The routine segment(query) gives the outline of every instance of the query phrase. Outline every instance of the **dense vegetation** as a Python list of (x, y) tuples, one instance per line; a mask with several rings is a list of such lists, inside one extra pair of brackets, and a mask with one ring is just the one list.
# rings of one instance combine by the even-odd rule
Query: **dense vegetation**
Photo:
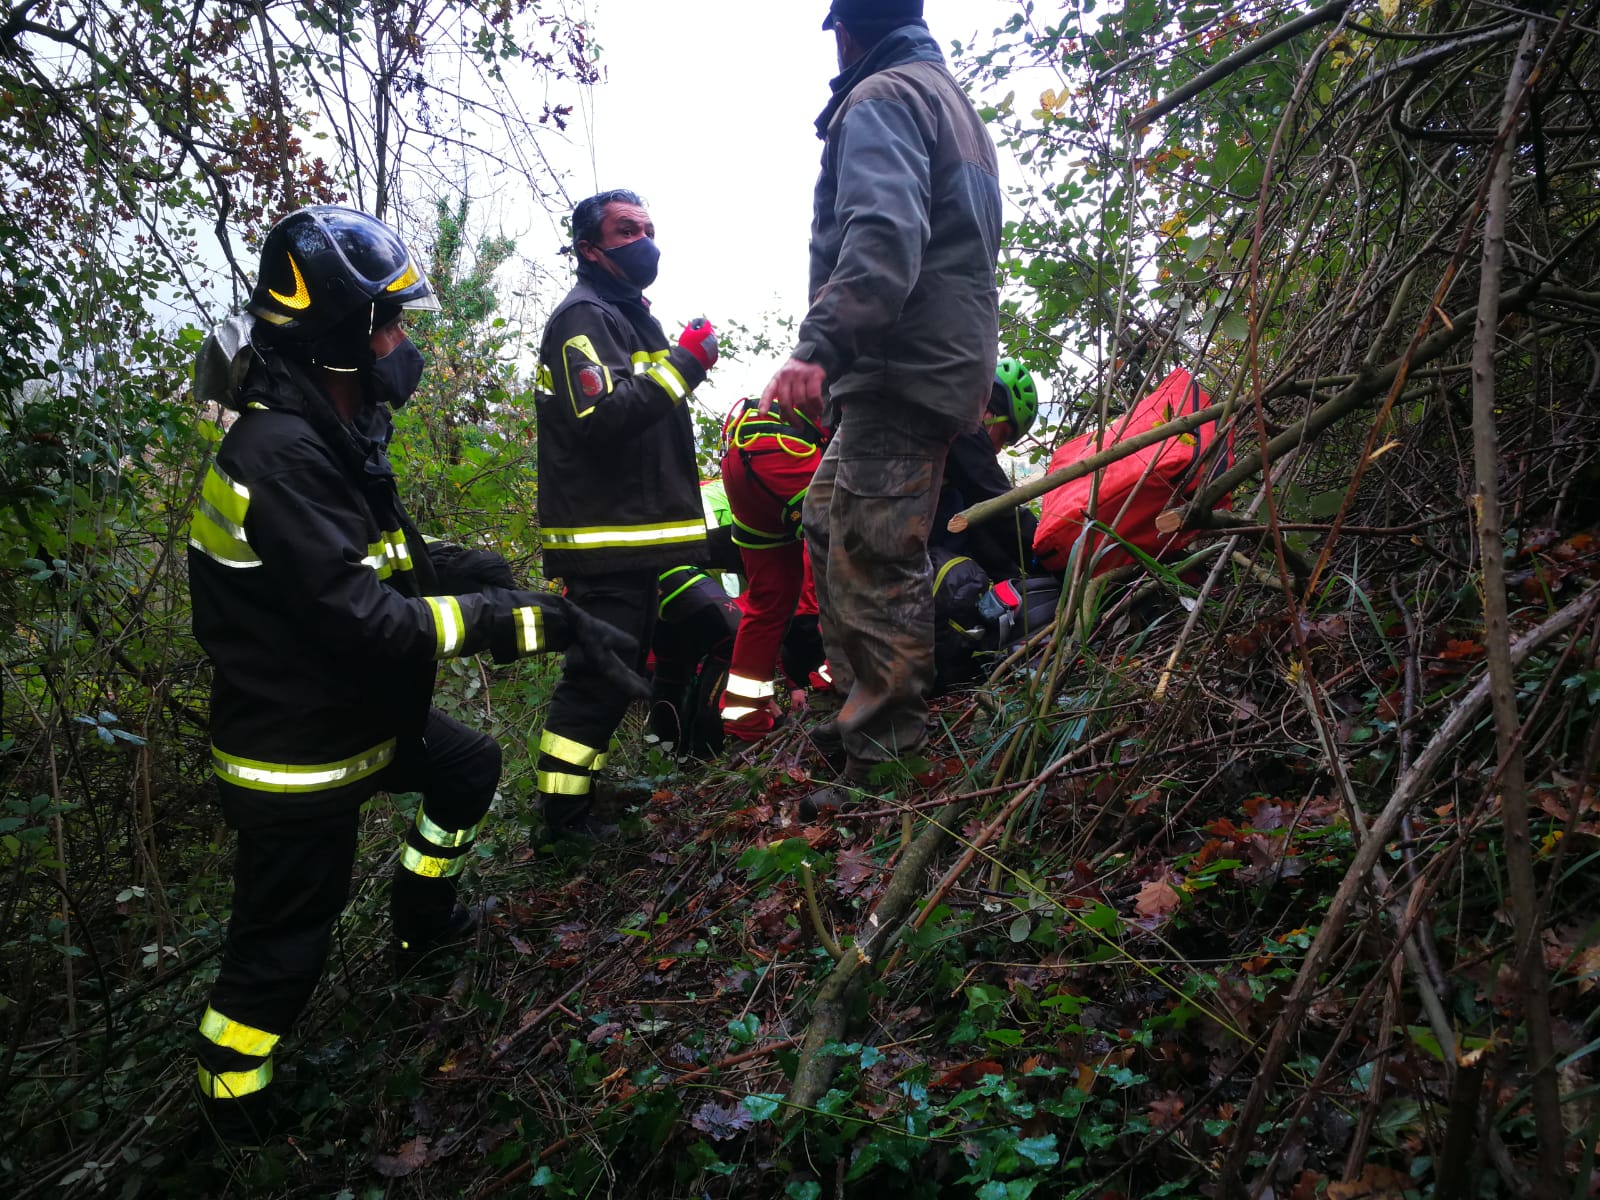
[[(480, 846), (475, 887), (502, 902), (471, 961), (438, 985), (391, 982), (382, 892), (407, 798), (368, 812), (361, 870), (327, 981), (288, 1047), (301, 1119), (290, 1143), (237, 1157), (194, 1135), (186, 1049), (227, 913), (229, 840), (206, 793), (206, 668), (189, 632), (182, 558), (197, 472), (220, 433), (188, 400), (185, 374), (207, 319), (221, 315), (265, 222), (300, 202), (337, 197), (426, 226), (445, 311), (418, 331), (437, 368), (403, 421), (400, 468), (423, 524), (499, 548), (535, 577), (531, 462), (519, 355), (533, 329), (495, 290), (514, 254), (428, 173), (474, 144), (555, 195), (534, 148), (567, 99), (518, 124), (496, 88), (502, 64), (546, 77), (553, 98), (597, 80), (589, 32), (536, 2), (134, 5), (15, 1), (0, 14), (0, 948), (0, 1167), (16, 1195), (981, 1196), (1586, 1196), (1597, 1186), (1596, 976), (1600, 409), (1600, 6), (1336, 0), (1312, 11), (1281, 3), (1031, 2), (953, 59), (1025, 176), (1007, 232), (1005, 346), (1050, 378), (1058, 405), (1037, 451), (1123, 410), (1176, 364), (1197, 372), (1231, 432), (1235, 456), (1172, 521), (1195, 534), (1181, 558), (1095, 578), (1080, 555), (1053, 628), (975, 689), (942, 700), (936, 748), (883, 785), (883, 807), (827, 827), (798, 825), (794, 802), (818, 764), (801, 730), (713, 768), (688, 770), (633, 743), (610, 790), (634, 840), (594, 858), (549, 856), (530, 844), (528, 731), (537, 729), (550, 667), (452, 666), (442, 700), (503, 738), (509, 763), (495, 835)], [(448, 53), (482, 68), (481, 88), (431, 94), (427, 64)]]

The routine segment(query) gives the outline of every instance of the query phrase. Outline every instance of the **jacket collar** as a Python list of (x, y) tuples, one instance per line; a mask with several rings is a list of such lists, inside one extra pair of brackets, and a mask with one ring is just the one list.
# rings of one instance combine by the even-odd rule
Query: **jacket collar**
[(641, 289), (602, 270), (596, 265), (585, 259), (579, 261), (577, 271), (578, 279), (605, 300), (618, 304), (633, 304), (648, 310), (650, 306)]
[(831, 81), (832, 97), (815, 124), (819, 138), (825, 138), (829, 124), (856, 85), (870, 76), (890, 68), (913, 62), (945, 62), (936, 40), (922, 20), (916, 20), (896, 29), (882, 40), (859, 61)]
[(333, 405), (311, 374), (287, 357), (269, 350), (262, 353), (245, 388), (244, 400), (256, 402), (272, 410), (292, 413), (306, 420), (347, 468), (359, 475), (389, 479), (394, 473), (385, 451), (393, 433), (393, 419), (385, 405), (365, 404), (350, 425), (340, 419)]

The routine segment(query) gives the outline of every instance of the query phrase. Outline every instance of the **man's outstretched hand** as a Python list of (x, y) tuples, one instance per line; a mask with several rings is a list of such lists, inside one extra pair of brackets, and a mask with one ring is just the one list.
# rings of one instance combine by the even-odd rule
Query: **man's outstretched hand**
[(826, 378), (826, 371), (821, 365), (791, 357), (778, 371), (763, 391), (758, 410), (765, 416), (776, 405), (786, 420), (792, 420), (797, 410), (815, 423), (820, 423), (823, 415), (823, 398), (822, 391)]

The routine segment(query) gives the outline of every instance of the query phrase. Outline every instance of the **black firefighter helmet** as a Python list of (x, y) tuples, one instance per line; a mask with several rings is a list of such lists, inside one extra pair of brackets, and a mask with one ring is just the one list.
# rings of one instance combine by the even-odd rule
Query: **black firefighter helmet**
[(305, 207), (283, 218), (270, 230), (264, 243), (258, 277), (247, 308), (266, 327), (267, 341), (286, 350), (300, 350), (308, 360), (332, 367), (367, 366), (369, 332), (396, 318), (401, 310), (435, 311), (440, 308), (424, 274), (400, 236), (386, 224), (365, 213), (336, 205)]

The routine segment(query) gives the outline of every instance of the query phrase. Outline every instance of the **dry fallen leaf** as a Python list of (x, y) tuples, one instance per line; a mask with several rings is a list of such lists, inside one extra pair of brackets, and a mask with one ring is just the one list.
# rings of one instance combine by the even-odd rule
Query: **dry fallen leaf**
[(419, 1136), (400, 1147), (394, 1156), (376, 1155), (373, 1161), (374, 1169), (385, 1178), (404, 1178), (425, 1166), (433, 1160), (429, 1150), (429, 1139), (424, 1136)]
[(1411, 1181), (1407, 1175), (1392, 1168), (1370, 1163), (1364, 1167), (1362, 1175), (1357, 1179), (1329, 1183), (1326, 1195), (1327, 1200), (1404, 1200), (1404, 1194)]
[(1176, 911), (1181, 902), (1181, 893), (1166, 880), (1154, 880), (1143, 885), (1135, 901), (1136, 912), (1142, 917), (1155, 918), (1167, 916)]
[(973, 1086), (986, 1076), (1004, 1074), (1003, 1066), (991, 1060), (981, 1060), (960, 1065), (949, 1070), (932, 1085), (937, 1089), (959, 1089)]

